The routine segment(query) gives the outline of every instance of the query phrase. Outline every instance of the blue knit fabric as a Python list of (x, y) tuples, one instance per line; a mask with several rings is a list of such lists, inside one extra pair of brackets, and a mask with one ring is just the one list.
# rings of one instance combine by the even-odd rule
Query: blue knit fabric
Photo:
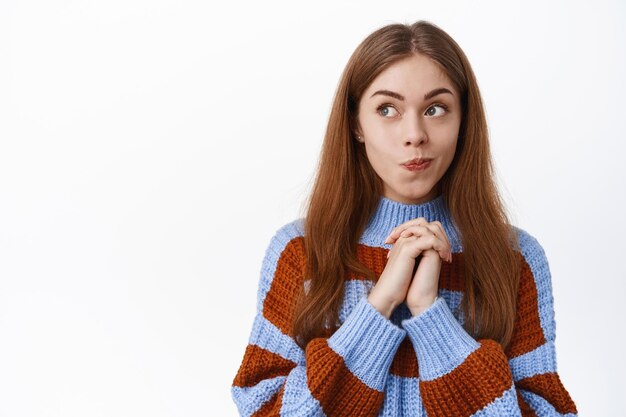
[(337, 353), (342, 356), (348, 369), (369, 387), (378, 390), (383, 391), (387, 373), (398, 347), (405, 336), (406, 332), (393, 324), (382, 315), (363, 296), (343, 324), (328, 340), (328, 345)]
[[(310, 390), (313, 383), (307, 373), (307, 360), (315, 360), (317, 366), (324, 369), (327, 361), (330, 374), (334, 356), (339, 355), (349, 372), (372, 391), (381, 393), (382, 399), (378, 409), (360, 409), (346, 399), (345, 409), (357, 409), (344, 415), (413, 416), (426, 416), (426, 407), (421, 392), (425, 384), (437, 381), (458, 369), (486, 343), (476, 340), (462, 328), (463, 318), (459, 307), (463, 293), (441, 288), (433, 305), (414, 318), (404, 303), (397, 307), (388, 320), (366, 300), (373, 283), (363, 280), (346, 280), (344, 290), (344, 297), (339, 316), (342, 326), (318, 348), (310, 344), (305, 351), (265, 316), (264, 303), (274, 280), (279, 259), (286, 254), (288, 244), (303, 234), (303, 219), (298, 219), (281, 227), (271, 239), (263, 260), (258, 288), (257, 310), (248, 344), (294, 364), (291, 370), (282, 374), (269, 376), (252, 386), (233, 386), (230, 393), (241, 415), (322, 416), (326, 415), (321, 403), (329, 401), (342, 402), (341, 398), (318, 400), (319, 392)], [(507, 360), (512, 377), (502, 394), (473, 414), (477, 416), (521, 416), (517, 393), (538, 416), (576, 416), (576, 413), (560, 413), (550, 400), (554, 395), (542, 396), (540, 392), (516, 388), (516, 382), (541, 374), (556, 373), (555, 324), (550, 271), (544, 250), (535, 238), (521, 228), (513, 227), (519, 238), (521, 252), (531, 271), (537, 291), (538, 315), (545, 342), (541, 347)], [(452, 253), (461, 253), (463, 249), (457, 228), (445, 204), (443, 195), (423, 204), (405, 204), (383, 197), (358, 243), (370, 247), (391, 249), (392, 245), (383, 243), (392, 228), (413, 218), (424, 217), (428, 221), (439, 220), (452, 244)], [(419, 364), (419, 378), (408, 378), (390, 374), (390, 367), (399, 346), (405, 337), (409, 337)], [(440, 394), (450, 402), (462, 398), (472, 404), (471, 391), (460, 395), (452, 392)], [(502, 353), (486, 359), (484, 372), (489, 372), (489, 365), (506, 359)], [(280, 397), (279, 409), (268, 413), (268, 405)], [(563, 387), (555, 385), (554, 390), (561, 396), (568, 396)], [(241, 364), (240, 373), (250, 374), (249, 364)], [(253, 365), (267, 370), (270, 362)], [(445, 404), (434, 405), (445, 410)]]

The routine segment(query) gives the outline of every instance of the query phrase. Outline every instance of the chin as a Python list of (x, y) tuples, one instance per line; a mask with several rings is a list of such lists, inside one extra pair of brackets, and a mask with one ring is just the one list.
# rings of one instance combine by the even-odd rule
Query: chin
[(406, 190), (406, 192), (398, 193), (400, 195), (404, 198), (410, 200), (421, 200), (426, 199), (430, 200), (434, 198), (438, 195), (437, 190), (435, 185), (427, 187), (421, 187), (417, 186), (411, 190)]
[(426, 192), (417, 192), (415, 190), (408, 192), (402, 192), (396, 191), (395, 194), (396, 197), (389, 197), (393, 199), (400, 200), (407, 204), (419, 204), (418, 201), (421, 201), (429, 195), (430, 191)]

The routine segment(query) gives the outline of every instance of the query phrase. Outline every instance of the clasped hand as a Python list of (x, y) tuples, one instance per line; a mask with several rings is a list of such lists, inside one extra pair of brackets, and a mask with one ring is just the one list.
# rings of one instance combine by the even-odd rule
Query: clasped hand
[[(392, 229), (385, 242), (393, 245), (387, 255), (388, 261), (378, 281), (370, 293), (369, 300), (388, 318), (397, 305), (404, 301), (414, 316), (419, 314), (434, 303), (437, 293), (442, 259), (448, 262), (452, 262), (451, 244), (440, 222), (436, 221), (428, 222), (425, 218), (421, 217), (404, 223)], [(415, 263), (419, 262), (416, 270)], [(417, 259), (421, 254), (421, 259)]]

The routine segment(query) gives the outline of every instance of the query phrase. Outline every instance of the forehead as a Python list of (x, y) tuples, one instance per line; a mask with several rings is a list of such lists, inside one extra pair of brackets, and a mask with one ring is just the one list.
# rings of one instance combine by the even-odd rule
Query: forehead
[(378, 90), (385, 89), (397, 92), (403, 95), (409, 100), (416, 100), (423, 99), (424, 94), (435, 88), (445, 87), (457, 94), (452, 83), (440, 66), (428, 57), (422, 54), (417, 54), (394, 63), (381, 72), (368, 87), (364, 93), (363, 98), (369, 99), (372, 94)]

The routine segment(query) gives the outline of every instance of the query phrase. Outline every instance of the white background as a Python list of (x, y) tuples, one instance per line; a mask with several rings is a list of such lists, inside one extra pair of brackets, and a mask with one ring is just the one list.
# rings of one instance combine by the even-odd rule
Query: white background
[(168, 0), (48, 1), (1, 1), (0, 6), (0, 416), (237, 416), (229, 387), (241, 362), (251, 328), (262, 256), (275, 230), (301, 215), (302, 202), (310, 189), (334, 91), (351, 52), (370, 32), (384, 25), (426, 19), (442, 27), (461, 45), (473, 65), (486, 107), (498, 179), (513, 222), (537, 237), (547, 253), (552, 273), (556, 315), (558, 373), (583, 416), (625, 415), (622, 378), (626, 373), (623, 330), (626, 274), (623, 266), (626, 207), (624, 189), (625, 7), (621, 2), (417, 2), (221, 2)]

